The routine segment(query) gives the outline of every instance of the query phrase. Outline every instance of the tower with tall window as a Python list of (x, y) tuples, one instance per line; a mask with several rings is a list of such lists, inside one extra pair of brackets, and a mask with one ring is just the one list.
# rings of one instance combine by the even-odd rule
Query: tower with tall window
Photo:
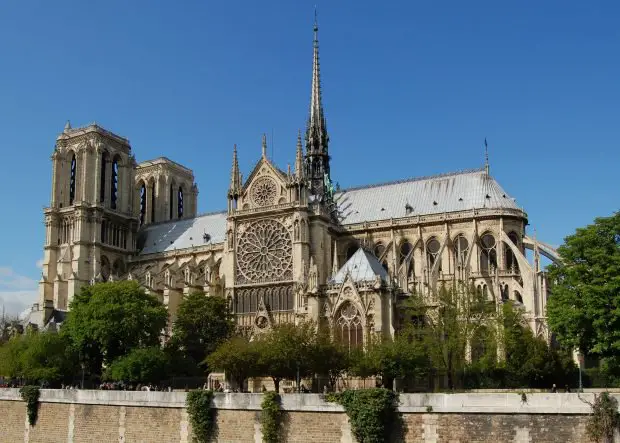
[(63, 311), (67, 309), (73, 297), (83, 285), (93, 281), (120, 278), (125, 274), (127, 258), (133, 250), (138, 223), (133, 212), (133, 196), (135, 163), (128, 140), (114, 134), (94, 124), (81, 128), (73, 129), (68, 122), (62, 133), (58, 136), (52, 156), (52, 190), (50, 204), (44, 211), (46, 230), (42, 276), (40, 282), (39, 306)]
[(165, 157), (161, 157), (156, 159), (142, 162), (137, 165), (135, 173), (134, 202), (134, 214), (137, 218), (141, 227), (154, 223), (191, 218), (196, 217), (198, 189), (194, 181), (193, 171)]

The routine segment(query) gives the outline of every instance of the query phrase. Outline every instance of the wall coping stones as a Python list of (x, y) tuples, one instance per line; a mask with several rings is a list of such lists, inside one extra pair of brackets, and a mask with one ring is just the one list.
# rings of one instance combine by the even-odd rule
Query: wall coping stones
[[(469, 413), (502, 414), (589, 414), (591, 410), (590, 405), (594, 400), (594, 393), (527, 393), (525, 403), (520, 392), (509, 393), (466, 393), (450, 394), (440, 393), (400, 394), (399, 412), (412, 413), (428, 413), (432, 409), (432, 413)], [(171, 408), (185, 408), (186, 392), (134, 391), (76, 390), (60, 390), (42, 389), (40, 399), (41, 403), (60, 403), (114, 406), (137, 406)], [(341, 405), (325, 401), (323, 394), (281, 394), (282, 410), (309, 412), (345, 412)], [(217, 409), (240, 410), (261, 410), (262, 394), (244, 393), (216, 393), (214, 397), (214, 405)], [(0, 401), (22, 401), (19, 390), (15, 388), (0, 388)], [(617, 398), (620, 402), (620, 394), (611, 394)]]

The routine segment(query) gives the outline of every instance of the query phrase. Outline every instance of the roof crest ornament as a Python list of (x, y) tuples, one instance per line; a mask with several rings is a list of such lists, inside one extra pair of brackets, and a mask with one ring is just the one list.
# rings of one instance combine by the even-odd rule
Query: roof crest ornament
[(266, 135), (267, 134), (263, 133), (262, 138), (262, 157), (266, 159), (267, 157), (267, 144)]
[(488, 146), (487, 139), (486, 136), (484, 140), (485, 150), (485, 167), (484, 165), (486, 175), (488, 176), (490, 171), (489, 165)]

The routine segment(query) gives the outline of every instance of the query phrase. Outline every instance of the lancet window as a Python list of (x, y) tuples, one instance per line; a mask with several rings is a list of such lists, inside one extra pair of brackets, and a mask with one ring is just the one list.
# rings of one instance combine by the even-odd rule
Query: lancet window
[(111, 188), (110, 203), (112, 209), (117, 209), (118, 192), (118, 188), (119, 162), (117, 157), (115, 157), (112, 163), (111, 176), (111, 183), (110, 181)]
[(179, 186), (178, 192), (178, 196), (177, 215), (180, 220), (183, 216), (184, 209), (183, 194), (183, 188)]
[[(518, 272), (518, 263), (515, 255), (511, 248), (506, 244), (505, 251), (505, 265), (507, 270), (511, 271)], [(509, 239), (519, 248), (519, 240), (517, 234), (513, 232), (508, 234)]]
[(406, 240), (401, 243), (399, 250), (399, 262), (404, 269), (405, 275), (409, 278), (413, 277), (414, 273), (413, 258), (413, 245), (408, 241)]
[(288, 284), (283, 286), (255, 288), (239, 289), (236, 294), (235, 301), (235, 313), (240, 314), (255, 313), (258, 309), (260, 299), (262, 298), (267, 309), (271, 312), (281, 312), (292, 311), (294, 307), (293, 287)]
[(73, 222), (70, 218), (66, 218), (61, 221), (58, 232), (58, 244), (66, 244), (70, 243), (72, 239)]
[(70, 170), (69, 196), (69, 205), (73, 205), (76, 196), (77, 178), (77, 163), (76, 156), (77, 155), (73, 154), (71, 159)]
[(469, 253), (469, 243), (467, 239), (463, 234), (459, 234), (454, 240), (453, 244), (454, 252), (454, 261), (457, 268), (461, 269), (465, 267), (468, 251)]
[(351, 350), (363, 347), (363, 328), (360, 314), (357, 308), (350, 302), (345, 302), (340, 308), (336, 317), (335, 332), (335, 336), (346, 349)]
[(385, 245), (381, 242), (379, 242), (375, 244), (374, 251), (373, 251), (375, 256), (380, 260), (385, 270), (389, 270), (388, 269), (387, 261), (384, 256), (386, 249)]
[(146, 204), (147, 200), (146, 191), (146, 187), (144, 183), (143, 182), (140, 188), (140, 225), (144, 225), (146, 216)]
[(432, 270), (438, 260), (439, 262), (437, 271), (441, 271), (441, 258), (439, 254), (441, 246), (438, 240), (434, 237), (430, 238), (426, 244), (427, 258), (428, 268), (429, 272)]

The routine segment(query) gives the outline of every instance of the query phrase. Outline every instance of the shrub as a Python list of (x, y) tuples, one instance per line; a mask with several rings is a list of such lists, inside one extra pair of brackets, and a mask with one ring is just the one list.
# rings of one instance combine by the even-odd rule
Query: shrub
[(608, 392), (604, 392), (595, 397), (595, 401), (591, 405), (592, 409), (592, 413), (589, 418), (586, 427), (587, 432), (591, 439), (597, 442), (613, 442), (614, 431), (620, 426), (620, 415), (618, 412), (618, 402), (615, 398), (610, 396)]
[(329, 397), (328, 401), (334, 399), (343, 406), (349, 418), (353, 434), (359, 443), (381, 443), (387, 441), (398, 420), (397, 403), (397, 394), (392, 391), (381, 388), (370, 388), (372, 389), (350, 390)]
[(23, 386), (19, 391), (23, 400), (27, 403), (27, 409), (28, 421), (31, 427), (35, 425), (38, 417), (39, 400), (40, 392), (39, 387), (37, 386), (27, 385), (29, 386)]
[(213, 434), (214, 428), (214, 411), (211, 407), (213, 396), (213, 392), (209, 390), (195, 390), (188, 392), (186, 400), (187, 410), (195, 439), (199, 443), (208, 443)]
[(263, 443), (279, 443), (280, 427), (282, 413), (280, 403), (280, 396), (275, 392), (271, 391), (269, 392), (265, 392), (261, 406), (262, 410), (261, 419), (261, 426), (263, 437)]

